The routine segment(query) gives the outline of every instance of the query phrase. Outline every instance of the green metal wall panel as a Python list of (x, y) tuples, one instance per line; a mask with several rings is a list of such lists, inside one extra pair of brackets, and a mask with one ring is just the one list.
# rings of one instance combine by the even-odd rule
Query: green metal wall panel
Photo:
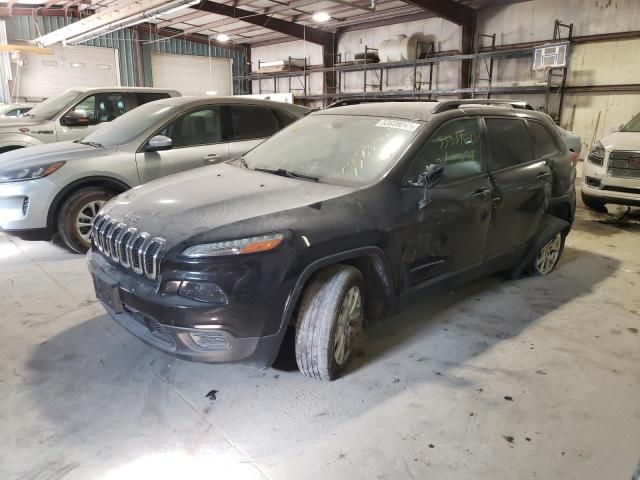
[[(125, 29), (101, 36), (84, 43), (86, 45), (118, 49), (120, 77), (122, 86), (152, 86), (151, 61), (151, 52), (230, 58), (233, 60), (233, 76), (244, 75), (245, 55), (243, 51), (187, 41), (175, 38), (152, 37), (148, 35), (140, 34), (131, 29)], [(12, 40), (21, 40), (28, 41), (61, 28), (73, 22), (75, 18), (59, 16), (37, 17), (25, 16), (6, 17), (8, 38)], [(242, 93), (240, 84), (234, 83), (234, 93)]]

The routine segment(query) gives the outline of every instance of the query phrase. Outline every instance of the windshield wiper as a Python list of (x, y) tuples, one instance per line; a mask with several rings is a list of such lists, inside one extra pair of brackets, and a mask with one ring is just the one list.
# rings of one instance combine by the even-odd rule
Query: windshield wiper
[(279, 168), (279, 169), (254, 168), (253, 170), (268, 173), (286, 177), (299, 179), (311, 181), (315, 182), (319, 182), (319, 177), (316, 177), (299, 173), (294, 172), (284, 169)]
[(103, 146), (103, 145), (97, 142), (87, 141), (82, 141), (78, 140), (77, 143), (85, 145), (88, 145), (97, 148), (102, 148)]
[(238, 157), (240, 161), (242, 166), (245, 168), (249, 169), (248, 163), (247, 162), (244, 156), (243, 157), (242, 155)]

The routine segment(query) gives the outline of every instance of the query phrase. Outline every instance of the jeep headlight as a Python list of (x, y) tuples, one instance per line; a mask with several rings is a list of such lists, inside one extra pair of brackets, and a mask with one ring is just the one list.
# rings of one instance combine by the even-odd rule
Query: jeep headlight
[(233, 240), (202, 244), (189, 247), (181, 255), (191, 258), (196, 258), (226, 256), (231, 256), (254, 253), (269, 251), (277, 247), (284, 240), (284, 234), (272, 234), (249, 237)]
[(63, 166), (65, 161), (38, 165), (34, 166), (2, 171), (0, 171), (0, 183), (5, 182), (14, 182), (31, 180), (45, 177), (52, 174)]

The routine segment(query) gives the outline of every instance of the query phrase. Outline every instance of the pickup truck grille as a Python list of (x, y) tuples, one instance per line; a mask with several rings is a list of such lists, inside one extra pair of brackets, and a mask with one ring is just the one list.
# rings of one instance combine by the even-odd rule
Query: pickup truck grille
[(619, 177), (623, 177), (640, 178), (640, 151), (611, 151), (609, 158), (608, 171), (609, 175)]
[(93, 244), (106, 258), (139, 275), (143, 275), (152, 280), (157, 280), (160, 268), (160, 261), (166, 241), (157, 237), (153, 238), (150, 234), (140, 231), (136, 228), (132, 228), (106, 215), (98, 215), (94, 221), (91, 236)]

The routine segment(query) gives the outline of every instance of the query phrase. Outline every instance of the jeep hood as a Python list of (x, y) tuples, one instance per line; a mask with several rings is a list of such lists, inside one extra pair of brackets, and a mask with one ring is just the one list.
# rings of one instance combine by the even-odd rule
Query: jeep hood
[[(103, 208), (102, 212), (130, 226), (165, 239), (171, 247), (199, 234), (233, 223), (314, 204), (351, 193), (355, 188), (305, 181), (251, 170), (226, 164), (221, 164), (196, 169), (167, 177), (135, 188), (118, 196)], [(257, 231), (252, 234), (266, 233)]]
[(33, 166), (40, 165), (44, 163), (51, 163), (62, 160), (67, 161), (80, 160), (85, 159), (89, 156), (97, 156), (111, 154), (116, 148), (99, 148), (70, 141), (46, 144), (13, 150), (0, 155), (0, 171)]
[(601, 139), (602, 144), (606, 150), (636, 150), (640, 151), (640, 133), (636, 132), (616, 132)]

